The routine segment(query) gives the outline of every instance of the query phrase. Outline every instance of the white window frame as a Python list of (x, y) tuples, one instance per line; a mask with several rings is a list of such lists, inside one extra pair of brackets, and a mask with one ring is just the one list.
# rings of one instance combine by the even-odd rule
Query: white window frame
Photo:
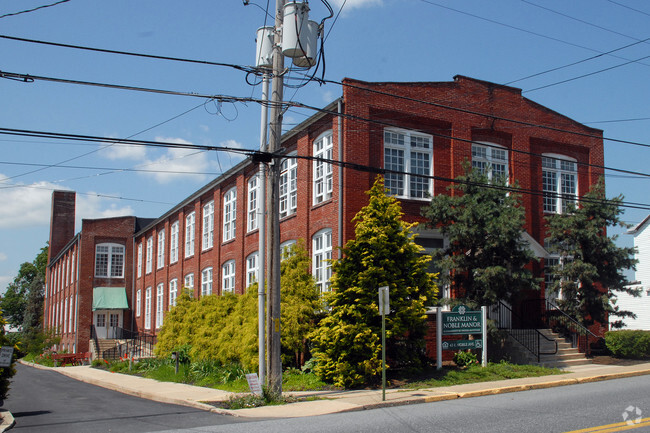
[(201, 273), (201, 297), (213, 294), (212, 293), (213, 285), (213, 267), (208, 267), (203, 269)]
[(577, 203), (578, 191), (578, 181), (577, 160), (563, 155), (555, 154), (542, 154), (542, 178), (543, 200), (543, 209), (544, 213), (566, 213), (568, 210), (568, 203)]
[(223, 215), (223, 242), (229, 241), (235, 238), (236, 234), (236, 221), (237, 191), (235, 186), (234, 188), (229, 189), (224, 196)]
[(260, 195), (260, 173), (258, 172), (249, 179), (247, 183), (247, 231), (250, 232), (258, 229), (258, 221), (259, 217), (258, 214), (260, 210), (260, 201), (264, 199)]
[(213, 247), (214, 241), (214, 201), (212, 200), (203, 206), (202, 221), (202, 250), (204, 251), (208, 249)]
[(136, 293), (136, 317), (140, 317), (141, 316), (142, 302), (142, 290), (140, 289), (138, 289)]
[(330, 290), (330, 280), (332, 273), (331, 267), (332, 251), (332, 230), (328, 228), (319, 231), (312, 237), (312, 250), (313, 274), (316, 280), (316, 284), (321, 294)]
[(164, 300), (164, 283), (159, 283), (157, 287), (156, 306), (156, 329), (162, 328), (163, 322)]
[(259, 275), (259, 253), (260, 252), (256, 251), (247, 256), (246, 261), (246, 287), (250, 287), (253, 284), (258, 281)]
[(384, 177), (386, 188), (392, 196), (408, 199), (427, 200), (433, 191), (433, 183), (431, 177), (433, 173), (433, 136), (427, 134), (399, 128), (384, 128), (384, 168), (395, 172), (387, 172)]
[(281, 256), (281, 261), (283, 261), (288, 255), (291, 247), (297, 243), (296, 240), (287, 240), (289, 241), (282, 242), (280, 246)]
[(280, 219), (296, 213), (297, 209), (297, 159), (291, 156), (296, 154), (294, 152), (284, 159), (282, 161), (280, 171), (279, 199)]
[(188, 289), (192, 293), (193, 293), (194, 287), (194, 274), (190, 273), (185, 275), (184, 280), (184, 288)]
[(489, 182), (496, 180), (495, 177), (502, 177), (508, 184), (509, 178), (509, 152), (507, 148), (503, 146), (488, 142), (472, 142), (472, 167), (488, 177)]
[[(126, 250), (124, 245), (113, 243), (101, 243), (96, 245), (95, 254), (95, 277), (106, 278), (124, 278), (124, 267)], [(62, 283), (64, 283), (65, 276), (63, 276)]]
[(145, 293), (145, 303), (144, 310), (145, 308), (144, 327), (145, 329), (150, 330), (151, 328), (151, 316), (152, 310), (151, 312), (152, 292), (152, 287), (147, 287)]
[(179, 221), (175, 221), (171, 226), (170, 231), (170, 264), (178, 262), (179, 238)]
[(235, 260), (229, 260), (222, 265), (222, 294), (229, 292), (230, 293), (235, 293), (235, 285), (236, 273)]
[(146, 241), (146, 246), (145, 269), (145, 274), (149, 274), (152, 272), (153, 252), (153, 236), (150, 236)]
[[(317, 159), (313, 161), (313, 204), (316, 205), (332, 198), (333, 188), (333, 171), (332, 164)], [(313, 156), (317, 158), (333, 160), (333, 132), (330, 130), (320, 135), (314, 142), (313, 149)]]
[(157, 256), (157, 269), (163, 268), (165, 264), (165, 231), (164, 229), (158, 233)]
[(138, 253), (137, 260), (137, 276), (138, 278), (142, 277), (143, 254), (143, 244), (141, 241), (138, 245), (138, 250), (137, 255)]
[(185, 223), (185, 258), (193, 257), (194, 254), (195, 246), (195, 221), (196, 215), (195, 211), (193, 211), (185, 217)]
[(169, 283), (169, 308), (171, 311), (172, 307), (176, 306), (176, 301), (178, 294), (178, 280), (176, 279), (172, 279)]

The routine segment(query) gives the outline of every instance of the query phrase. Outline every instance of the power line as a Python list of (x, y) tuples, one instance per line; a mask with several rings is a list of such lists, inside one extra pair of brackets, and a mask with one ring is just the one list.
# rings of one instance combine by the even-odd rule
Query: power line
[(33, 8), (28, 10), (24, 10), (19, 12), (5, 14), (0, 16), (0, 20), (2, 18), (19, 15), (21, 14), (33, 12), (38, 10), (55, 6), (56, 6), (67, 2), (71, 0), (61, 0), (54, 3), (41, 6)]
[[(464, 183), (458, 180), (435, 175), (426, 175), (410, 173), (402, 171), (376, 167), (368, 165), (335, 160), (307, 155), (290, 155), (267, 152), (238, 149), (224, 147), (163, 142), (154, 142), (142, 140), (125, 140), (113, 140), (122, 143), (163, 147), (186, 148), (223, 151), (245, 154), (255, 161), (268, 161), (279, 158), (293, 158), (314, 161), (319, 161), (353, 170), (381, 174), (391, 174), (406, 175), (452, 183)], [(540, 196), (563, 197), (567, 195), (555, 193), (509, 186), (485, 185), (485, 187), (498, 189), (508, 192)], [(44, 136), (50, 138), (96, 141), (105, 141), (105, 137), (85, 136), (70, 134), (50, 133), (34, 131), (34, 136)], [(621, 200), (620, 205), (624, 207), (646, 210), (650, 210), (650, 204), (631, 202), (625, 202)], [(11, 134), (32, 136), (29, 131), (19, 130), (10, 130), (6, 128), (0, 128), (0, 134)], [(612, 200), (590, 200), (597, 203), (611, 204)], [(577, 201), (591, 201), (580, 197), (576, 197)], [(468, 184), (483, 185), (469, 182)]]

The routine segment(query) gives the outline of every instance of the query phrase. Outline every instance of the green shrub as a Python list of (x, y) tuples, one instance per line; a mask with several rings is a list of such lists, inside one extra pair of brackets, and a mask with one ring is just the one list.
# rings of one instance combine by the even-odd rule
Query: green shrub
[(608, 349), (614, 357), (636, 359), (642, 359), (650, 357), (650, 331), (634, 330), (619, 330), (617, 331), (610, 331), (605, 334), (605, 342)]
[(454, 362), (457, 366), (462, 368), (470, 365), (478, 363), (477, 355), (471, 352), (464, 351), (460, 351), (455, 353), (453, 359)]

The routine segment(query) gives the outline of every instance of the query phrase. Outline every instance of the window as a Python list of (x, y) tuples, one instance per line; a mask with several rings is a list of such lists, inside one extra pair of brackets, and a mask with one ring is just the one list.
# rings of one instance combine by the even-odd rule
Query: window
[(71, 280), (73, 284), (76, 280), (77, 280), (75, 272), (75, 254), (73, 251), (72, 255), (71, 266)]
[(236, 188), (232, 188), (225, 194), (224, 199), (224, 207), (223, 216), (224, 220), (223, 235), (223, 241), (225, 242), (234, 239), (236, 234)]
[(109, 326), (112, 328), (117, 328), (119, 325), (119, 315), (115, 313), (111, 313), (110, 315), (109, 313)]
[(329, 281), (332, 273), (330, 260), (332, 259), (332, 233), (331, 229), (325, 229), (317, 233), (313, 238), (313, 266), (316, 283), (321, 293), (329, 291), (330, 283)]
[(497, 147), (496, 145), (487, 143), (488, 145), (473, 143), (472, 146), (472, 167), (476, 169), (488, 177), (489, 181), (500, 179), (508, 180), (508, 153), (505, 148)]
[(102, 328), (106, 327), (106, 317), (104, 313), (98, 313), (96, 317), (96, 326), (98, 327), (102, 327)]
[(548, 294), (552, 290), (553, 285), (557, 280), (557, 275), (553, 273), (554, 268), (560, 264), (560, 260), (559, 256), (551, 256), (544, 259), (544, 276), (545, 288)]
[(543, 208), (544, 212), (553, 213), (563, 213), (567, 212), (569, 203), (575, 203), (577, 195), (577, 163), (564, 157), (556, 155), (542, 156), (542, 180), (544, 196), (543, 199)]
[(193, 256), (194, 252), (195, 230), (195, 212), (191, 212), (190, 214), (186, 216), (185, 235), (185, 258)]
[(191, 274), (187, 274), (184, 278), (184, 287), (190, 291), (193, 295), (194, 283), (194, 277), (193, 273), (189, 273)]
[(384, 132), (384, 169), (392, 171), (385, 174), (385, 186), (392, 195), (405, 198), (426, 198), (432, 191), (432, 185), (431, 181), (433, 152), (432, 136), (388, 127)]
[(247, 257), (246, 262), (246, 286), (248, 287), (254, 283), (258, 281), (258, 268), (259, 256), (258, 252), (254, 252)]
[(235, 285), (235, 260), (230, 260), (225, 263), (222, 267), (222, 294), (228, 292), (233, 293)]
[(138, 245), (137, 260), (137, 277), (141, 277), (142, 275), (142, 270), (143, 250), (143, 245), (141, 241)]
[(158, 233), (157, 259), (157, 269), (161, 269), (164, 265), (165, 257), (165, 233), (164, 229)]
[(69, 298), (69, 319), (68, 328), (69, 332), (73, 332), (73, 327), (74, 319), (75, 315), (73, 307), (73, 298), (71, 295)]
[(178, 290), (177, 279), (172, 279), (169, 284), (169, 309), (171, 310), (172, 307), (176, 305), (176, 300), (178, 292)]
[(289, 256), (292, 252), (292, 247), (296, 244), (296, 240), (289, 240), (284, 242), (280, 244), (281, 256), (281, 260), (283, 260)]
[[(332, 165), (323, 161), (314, 160), (313, 168), (314, 172), (313, 176), (314, 182), (314, 204), (318, 204), (331, 198), (333, 189), (333, 174)], [(332, 132), (329, 131), (317, 139), (314, 143), (314, 158), (320, 158), (332, 160), (333, 156), (333, 141)]]
[(142, 296), (141, 289), (139, 289), (137, 290), (136, 299), (136, 317), (140, 317), (141, 315), (141, 306)]
[(202, 249), (205, 250), (210, 248), (213, 246), (214, 224), (214, 201), (210, 201), (210, 202), (203, 206), (203, 226), (202, 231), (203, 235), (202, 242)]
[(201, 292), (201, 296), (204, 296), (212, 294), (213, 271), (211, 267), (202, 270)]
[(147, 275), (152, 272), (153, 249), (153, 237), (149, 237), (147, 240), (146, 249), (146, 259), (145, 271)]
[(258, 229), (258, 213), (260, 210), (260, 203), (264, 198), (259, 196), (260, 192), (260, 174), (258, 173), (250, 178), (248, 182), (248, 209), (247, 230), (252, 231)]
[(177, 221), (171, 225), (170, 234), (170, 263), (176, 263), (178, 260), (178, 252), (179, 230), (179, 222)]
[(282, 218), (295, 213), (297, 208), (297, 160), (294, 158), (287, 158), (282, 161), (281, 166), (279, 193), (279, 200), (280, 218)]
[(95, 269), (95, 277), (123, 278), (124, 274), (124, 258), (125, 250), (124, 246), (115, 244), (99, 244), (96, 246)]
[(156, 310), (156, 328), (160, 328), (162, 326), (163, 322), (164, 297), (164, 286), (161, 282), (157, 287)]
[(151, 305), (152, 289), (153, 288), (149, 287), (146, 289), (145, 296), (145, 309), (144, 328), (147, 329), (151, 329)]

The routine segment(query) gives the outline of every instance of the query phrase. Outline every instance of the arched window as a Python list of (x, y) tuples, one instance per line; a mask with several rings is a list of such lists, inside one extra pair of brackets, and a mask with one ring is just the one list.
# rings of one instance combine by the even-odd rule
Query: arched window
[(323, 229), (315, 234), (313, 237), (312, 248), (313, 260), (313, 274), (316, 280), (316, 283), (321, 293), (329, 291), (331, 274), (332, 244), (332, 229)]
[[(313, 163), (313, 183), (314, 187), (313, 196), (313, 203), (318, 204), (331, 198), (333, 189), (333, 172), (331, 164), (321, 160), (315, 159)], [(333, 138), (331, 130), (322, 134), (314, 141), (313, 154), (314, 158), (320, 158), (329, 160), (333, 159)]]

